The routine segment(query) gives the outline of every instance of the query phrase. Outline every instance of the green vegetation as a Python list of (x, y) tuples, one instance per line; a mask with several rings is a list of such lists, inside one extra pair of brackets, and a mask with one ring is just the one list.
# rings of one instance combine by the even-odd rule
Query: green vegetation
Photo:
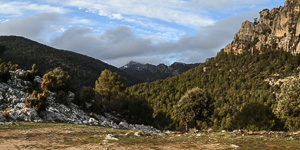
[(64, 71), (59, 67), (47, 73), (43, 76), (43, 81), (41, 87), (44, 90), (49, 90), (54, 92), (63, 91), (67, 92), (71, 90), (71, 85), (70, 87), (71, 81), (70, 77), (67, 72)]
[(5, 63), (7, 62), (2, 62), (1, 58), (0, 60), (0, 82), (7, 82), (7, 80), (11, 78), (9, 71), (13, 71), (17, 70), (19, 66), (16, 64), (12, 64), (11, 62)]
[[(70, 77), (67, 72), (63, 71), (60, 67), (54, 69), (54, 70), (47, 73), (43, 76), (43, 81), (40, 88), (35, 88), (29, 98), (26, 98), (25, 105), (25, 107), (29, 108), (33, 108), (38, 111), (42, 111), (45, 110), (47, 103), (47, 98), (49, 95), (48, 89), (49, 90), (53, 92), (57, 92), (56, 100), (57, 102), (66, 104), (67, 102), (67, 92), (72, 89), (71, 88), (71, 82)], [(35, 68), (33, 65), (32, 70), (29, 74), (36, 72)], [(41, 92), (39, 94), (39, 91), (43, 91)]]
[[(300, 55), (295, 55), (281, 50), (275, 51), (264, 48), (262, 52), (256, 51), (235, 55), (231, 53), (219, 52), (215, 58), (209, 59), (204, 63), (200, 64), (200, 66), (178, 76), (173, 77), (149, 83), (143, 83), (126, 88), (123, 78), (115, 72), (104, 69), (93, 86), (83, 87), (76, 98), (75, 103), (83, 107), (86, 105), (87, 111), (98, 113), (108, 112), (126, 119), (131, 123), (139, 123), (150, 124), (160, 129), (183, 129), (183, 127), (194, 127), (201, 129), (213, 128), (215, 130), (232, 130), (237, 128), (252, 130), (299, 130), (299, 107), (300, 79), (299, 75)], [(74, 62), (68, 59), (63, 61), (59, 58), (69, 58), (65, 57), (56, 56), (57, 54), (65, 56), (71, 52), (59, 51), (39, 44), (32, 52), (32, 55), (40, 55), (44, 58), (44, 53), (38, 53), (40, 49), (45, 50), (46, 55), (43, 61), (50, 59), (51, 66), (56, 59), (63, 63), (57, 68), (47, 73), (43, 76), (44, 79), (41, 87), (31, 87), (32, 94), (30, 98), (26, 99), (26, 107), (34, 108), (38, 111), (43, 110), (46, 104), (47, 90), (56, 91), (58, 103), (66, 103), (67, 92), (72, 89), (71, 83), (75, 85), (75, 89), (82, 85), (81, 81), (74, 78), (78, 73), (87, 75), (80, 67), (74, 70)], [(3, 56), (10, 53), (19, 52), (20, 49), (31, 50), (33, 42), (28, 40), (16, 37), (2, 37), (6, 43), (7, 51), (4, 50)], [(9, 71), (16, 70), (18, 66), (11, 63), (0, 62), (0, 78), (2, 82), (6, 82), (10, 77)], [(24, 79), (33, 81), (35, 75), (40, 74), (35, 65), (33, 65), (31, 70), (25, 72)], [(285, 84), (271, 86), (269, 83), (270, 79), (275, 80), (284, 78), (297, 75), (297, 78), (289, 79)], [(71, 66), (70, 74), (66, 72), (61, 68), (69, 68), (65, 66)], [(79, 57), (86, 58), (84, 55), (73, 54)], [(94, 70), (101, 70), (101, 68), (94, 68)], [(252, 44), (257, 43), (256, 38)], [(0, 47), (0, 51), (6, 47)], [(12, 44), (15, 39), (16, 45)], [(280, 95), (276, 98), (276, 94)], [(89, 80), (92, 79), (89, 75)]]
[[(1, 59), (5, 62), (11, 61), (12, 63), (20, 65), (24, 69), (31, 69), (32, 65), (36, 63), (36, 67), (41, 71), (41, 75), (46, 73), (60, 66), (64, 71), (68, 72), (73, 83), (75, 90), (78, 91), (84, 86), (89, 86), (93, 87), (95, 82), (97, 79), (99, 74), (105, 69), (112, 70), (110, 71), (116, 72), (120, 75), (125, 79), (127, 85), (132, 85), (139, 82), (137, 80), (122, 71), (117, 68), (107, 64), (99, 60), (83, 55), (69, 51), (55, 49), (50, 47), (30, 40), (25, 38), (13, 36), (0, 36), (0, 45), (7, 48), (6, 49), (1, 57)], [(0, 55), (2, 52), (0, 46)]]
[(272, 129), (274, 130), (275, 123), (276, 119), (275, 115), (272, 113), (271, 109), (264, 105), (256, 102), (252, 102), (247, 104), (240, 110), (242, 111), (238, 112), (237, 112), (232, 124), (234, 128), (232, 129), (246, 129), (252, 131), (259, 131), (266, 130), (270, 131)]
[(33, 92), (29, 98), (26, 98), (25, 103), (25, 107), (28, 108), (33, 108), (37, 111), (39, 112), (45, 110), (46, 108), (47, 96), (48, 98), (49, 94), (47, 90), (44, 90), (43, 93), (38, 93), (37, 91), (33, 91)]
[(179, 101), (174, 110), (174, 118), (180, 121), (185, 124), (185, 128), (187, 132), (188, 130), (188, 123), (196, 119), (200, 121), (204, 121), (204, 122), (208, 121), (208, 117), (210, 116), (211, 108), (211, 99), (207, 96), (208, 95), (199, 88), (197, 87), (193, 89), (188, 91)]
[(99, 103), (102, 107), (102, 111), (107, 112), (118, 112), (120, 113), (123, 109), (124, 111), (124, 105), (125, 107), (127, 101), (125, 96), (124, 91), (126, 87), (124, 81), (119, 75), (108, 70), (104, 70), (101, 74), (97, 81), (95, 83), (95, 87), (96, 95), (97, 99), (98, 97)]
[(281, 89), (280, 95), (279, 95), (278, 99), (278, 103), (276, 107), (275, 108), (275, 112), (277, 115), (285, 120), (285, 127), (290, 130), (294, 131), (299, 130), (300, 126), (300, 79), (300, 75), (297, 75), (296, 77), (288, 79), (288, 81), (282, 84), (280, 89)]
[[(153, 116), (159, 113), (164, 115), (159, 118), (174, 118), (174, 114), (176, 106), (183, 95), (189, 90), (198, 87), (210, 95), (214, 105), (213, 113), (209, 116), (208, 126), (216, 130), (226, 129), (231, 130), (235, 128), (233, 124), (234, 116), (238, 116), (238, 113), (243, 113), (242, 108), (249, 103), (252, 108), (251, 102), (259, 103), (260, 111), (265, 113), (259, 119), (267, 117), (267, 121), (256, 124), (254, 128), (262, 129), (279, 129), (283, 130), (279, 121), (275, 121), (275, 126), (273, 120), (278, 119), (270, 117), (269, 110), (261, 106), (263, 105), (271, 109), (272, 113), (276, 110), (277, 103), (275, 94), (280, 92), (280, 86), (271, 86), (264, 80), (271, 78), (275, 80), (289, 76), (294, 75), (299, 73), (298, 67), (300, 64), (300, 55), (294, 55), (280, 50), (275, 51), (264, 49), (262, 54), (259, 54), (259, 51), (250, 52), (246, 52), (240, 55), (228, 54), (222, 51), (214, 58), (207, 61), (198, 67), (178, 76), (149, 83), (144, 83), (132, 86), (127, 89), (128, 93), (145, 99), (153, 109)], [(161, 123), (157, 123), (157, 121), (153, 121), (153, 125), (160, 128), (162, 123), (165, 129), (175, 129), (178, 121), (170, 119), (161, 119)], [(199, 129), (204, 128), (199, 123), (196, 127)], [(239, 127), (247, 129), (250, 126), (246, 125)], [(284, 117), (276, 116), (283, 121), (285, 121)], [(185, 123), (179, 123), (179, 128)], [(201, 121), (199, 118), (195, 121)], [(269, 126), (267, 128), (263, 125)], [(209, 122), (212, 122), (211, 126)]]

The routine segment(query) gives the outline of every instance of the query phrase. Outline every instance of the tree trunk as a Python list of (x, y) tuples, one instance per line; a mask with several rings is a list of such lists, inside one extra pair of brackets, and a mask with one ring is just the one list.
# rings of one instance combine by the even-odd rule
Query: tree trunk
[(188, 122), (185, 122), (186, 132), (188, 132)]

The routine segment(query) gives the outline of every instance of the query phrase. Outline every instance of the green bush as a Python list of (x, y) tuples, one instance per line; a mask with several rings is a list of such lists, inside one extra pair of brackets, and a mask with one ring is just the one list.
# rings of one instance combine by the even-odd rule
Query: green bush
[(257, 102), (253, 102), (245, 105), (241, 110), (241, 111), (236, 114), (232, 123), (233, 124), (235, 129), (244, 129), (254, 131), (266, 130), (270, 130), (274, 129), (276, 124), (276, 120), (277, 120), (275, 116), (272, 112), (271, 109), (264, 105)]
[(37, 111), (39, 112), (45, 110), (46, 106), (47, 96), (48, 98), (49, 94), (46, 90), (42, 93), (38, 93), (37, 91), (33, 91), (33, 92), (30, 97), (25, 100), (25, 107), (28, 108), (33, 108)]
[(47, 73), (43, 76), (43, 81), (41, 87), (44, 90), (49, 90), (55, 92), (57, 92), (61, 90), (67, 92), (71, 90), (71, 81), (70, 77), (67, 72), (63, 71), (60, 67), (56, 68), (54, 70)]

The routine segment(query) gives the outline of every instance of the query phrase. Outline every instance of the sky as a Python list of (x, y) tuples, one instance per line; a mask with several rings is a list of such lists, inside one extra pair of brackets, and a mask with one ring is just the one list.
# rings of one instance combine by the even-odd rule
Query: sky
[(192, 63), (204, 62), (208, 58), (214, 57), (223, 48), (232, 41), (235, 33), (239, 30), (242, 23), (247, 20), (252, 21), (256, 18), (259, 18), (259, 12), (266, 8), (271, 9), (275, 7), (283, 6), (285, 0), (62, 0), (0, 0), (0, 35), (13, 35), (25, 37), (30, 39), (55, 48), (72, 51), (99, 59), (109, 64), (120, 67), (131, 61), (143, 63), (148, 63), (156, 65), (162, 63), (169, 65), (175, 62)]

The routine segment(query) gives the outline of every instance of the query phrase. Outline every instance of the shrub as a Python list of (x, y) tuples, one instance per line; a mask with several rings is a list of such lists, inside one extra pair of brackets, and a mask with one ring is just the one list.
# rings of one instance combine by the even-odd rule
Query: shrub
[(272, 113), (271, 109), (264, 105), (260, 103), (256, 102), (252, 102), (245, 105), (241, 110), (241, 111), (236, 114), (234, 118), (232, 123), (235, 127), (237, 129), (243, 129), (255, 131), (264, 130), (270, 130), (274, 128), (276, 123), (276, 118), (274, 114)]
[(37, 111), (39, 112), (45, 110), (46, 106), (47, 96), (48, 98), (49, 94), (48, 91), (44, 90), (43, 93), (38, 93), (37, 91), (33, 91), (33, 92), (30, 97), (25, 100), (25, 107), (28, 108), (33, 108)]
[(70, 77), (67, 72), (63, 71), (60, 67), (57, 68), (54, 69), (54, 70), (47, 73), (43, 76), (43, 81), (41, 87), (44, 90), (48, 90), (52, 91), (57, 92), (61, 90), (67, 92), (70, 90), (71, 90), (71, 85), (70, 87), (71, 81)]
[(281, 85), (280, 88), (281, 93), (279, 95), (277, 99), (277, 103), (276, 107), (274, 111), (277, 116), (285, 120), (285, 127), (289, 130), (296, 131), (294, 130), (299, 130), (300, 126), (300, 79), (300, 75), (297, 76), (297, 77), (289, 79), (289, 80)]

